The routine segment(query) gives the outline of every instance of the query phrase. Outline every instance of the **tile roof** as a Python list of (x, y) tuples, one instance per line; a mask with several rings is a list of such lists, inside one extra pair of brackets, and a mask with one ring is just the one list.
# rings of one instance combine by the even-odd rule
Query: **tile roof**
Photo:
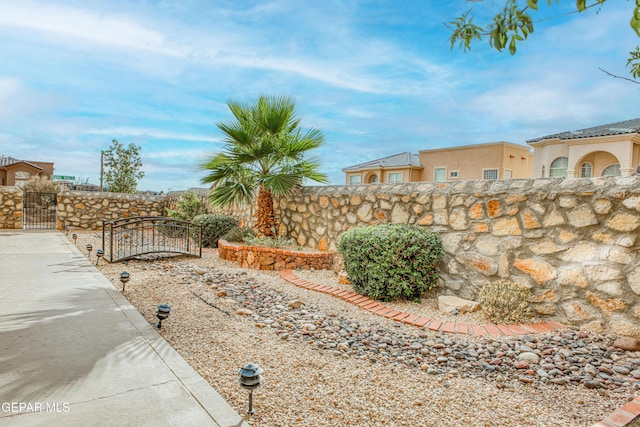
[(539, 142), (545, 139), (555, 139), (557, 138), (562, 140), (606, 136), (634, 133), (640, 133), (640, 118), (633, 119), (609, 124), (608, 124), (572, 131), (567, 131), (527, 140), (527, 143)]
[(5, 166), (20, 162), (21, 160), (15, 158), (9, 157), (7, 157), (0, 155), (0, 166)]
[(342, 169), (343, 172), (361, 170), (365, 169), (399, 167), (423, 167), (420, 163), (419, 155), (408, 152), (404, 152), (398, 154), (347, 167)]

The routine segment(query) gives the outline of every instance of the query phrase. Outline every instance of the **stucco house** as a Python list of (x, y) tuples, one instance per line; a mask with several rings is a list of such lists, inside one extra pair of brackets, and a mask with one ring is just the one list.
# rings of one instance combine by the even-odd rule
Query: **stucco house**
[(412, 182), (421, 181), (423, 167), (420, 163), (419, 155), (408, 152), (404, 152), (383, 158), (359, 164), (342, 169), (346, 176), (346, 184), (351, 185), (384, 183), (391, 183)]
[(501, 141), (489, 143), (425, 150), (421, 150), (419, 155), (421, 163), (424, 167), (421, 181), (473, 180), (490, 179), (507, 179), (528, 178), (532, 177), (533, 157), (529, 147), (508, 142)]
[(13, 186), (22, 187), (30, 178), (35, 176), (50, 177), (54, 172), (54, 163), (50, 162), (41, 162), (22, 160), (17, 159), (0, 155), (0, 186)]
[(423, 150), (416, 154), (406, 152), (341, 169), (346, 175), (346, 184), (350, 185), (380, 183), (392, 183), (430, 181), (493, 179), (528, 178), (532, 176), (533, 156), (529, 147), (507, 142), (495, 142), (491, 143)]
[(640, 164), (640, 118), (629, 120), (577, 130), (561, 132), (529, 140), (526, 143), (534, 149), (534, 177), (559, 177), (578, 178), (614, 175), (623, 176), (629, 176), (638, 171)]

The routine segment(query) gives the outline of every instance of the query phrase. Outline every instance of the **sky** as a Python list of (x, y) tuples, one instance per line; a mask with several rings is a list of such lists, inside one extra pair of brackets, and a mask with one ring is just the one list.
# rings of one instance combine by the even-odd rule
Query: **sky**
[(100, 184), (100, 152), (109, 148), (112, 140), (139, 145), (145, 176), (139, 183), (138, 190), (173, 191), (203, 186), (199, 162), (224, 148), (223, 136), (215, 124), (229, 120), (228, 100), (248, 101), (262, 95), (287, 95), (294, 98), (302, 129), (313, 127), (322, 130), (326, 143), (314, 153), (332, 184), (344, 184), (344, 167), (403, 152), (500, 141), (522, 144), (535, 137), (640, 117), (640, 86), (605, 75), (599, 68), (628, 78), (625, 67), (628, 54), (640, 41), (628, 24), (634, 9), (634, 1), (614, 0), (577, 15), (574, 1), (540, 2), (540, 11), (532, 13), (536, 29), (514, 56), (493, 50), (485, 41), (475, 43), (469, 53), (449, 46), (450, 30), (444, 25), (472, 7), (478, 24), (486, 23), (504, 1), (384, 0), (284, 0), (262, 1), (230, 0), (0, 0), (0, 154), (26, 160), (55, 162), (55, 173)]

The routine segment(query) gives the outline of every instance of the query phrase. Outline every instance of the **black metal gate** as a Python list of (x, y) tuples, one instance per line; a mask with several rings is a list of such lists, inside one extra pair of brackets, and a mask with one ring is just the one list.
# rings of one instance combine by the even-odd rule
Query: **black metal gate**
[(33, 192), (24, 192), (23, 199), (23, 219), (24, 229), (56, 229), (57, 197), (57, 193)]

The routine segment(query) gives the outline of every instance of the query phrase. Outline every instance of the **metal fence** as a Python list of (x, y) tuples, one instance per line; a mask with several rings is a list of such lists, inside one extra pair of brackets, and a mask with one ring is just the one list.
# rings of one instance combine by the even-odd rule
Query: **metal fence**
[(202, 230), (201, 226), (190, 222), (173, 218), (148, 217), (134, 217), (121, 219), (104, 223), (102, 229), (102, 244), (105, 258), (110, 262), (123, 261), (141, 255), (152, 253), (178, 253), (202, 257)]
[(57, 194), (54, 192), (25, 192), (23, 196), (23, 229), (56, 229), (57, 205)]

